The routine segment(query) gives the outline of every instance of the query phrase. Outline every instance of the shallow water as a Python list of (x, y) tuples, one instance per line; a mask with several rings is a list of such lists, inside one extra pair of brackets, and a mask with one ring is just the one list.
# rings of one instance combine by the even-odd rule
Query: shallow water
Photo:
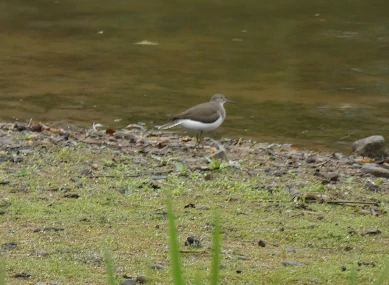
[[(100, 0), (36, 1), (19, 0), (0, 3), (0, 61), (0, 121), (16, 120), (25, 121), (32, 117), (36, 121), (65, 121), (88, 127), (97, 122), (116, 129), (138, 121), (145, 122), (149, 127), (166, 123), (169, 115), (180, 112), (192, 105), (206, 101), (215, 93), (222, 93), (238, 104), (226, 105), (227, 117), (221, 128), (208, 135), (215, 137), (253, 138), (258, 141), (289, 143), (314, 149), (349, 151), (351, 142), (367, 135), (382, 134), (388, 139), (389, 107), (389, 17), (389, 2), (383, 1), (281, 1), (200, 0), (180, 1), (104, 1)], [(135, 45), (145, 39), (158, 45)]]

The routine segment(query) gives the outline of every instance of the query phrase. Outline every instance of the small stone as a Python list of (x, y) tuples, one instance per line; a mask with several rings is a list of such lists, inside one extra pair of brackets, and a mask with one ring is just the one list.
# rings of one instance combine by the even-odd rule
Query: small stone
[(77, 188), (83, 188), (84, 186), (82, 182), (76, 182), (74, 186)]
[(9, 243), (5, 243), (1, 245), (1, 250), (4, 251), (9, 251), (14, 249), (18, 247), (18, 243), (16, 242), (7, 242)]
[(276, 170), (272, 172), (273, 176), (278, 177), (280, 177), (286, 174), (287, 172), (284, 170)]
[(265, 247), (266, 245), (265, 241), (261, 240), (258, 242), (258, 245), (261, 247)]
[(284, 191), (289, 192), (293, 197), (298, 196), (302, 193), (297, 189), (292, 187), (288, 187), (288, 186), (284, 188)]
[(150, 267), (152, 269), (159, 270), (163, 270), (166, 268), (162, 265), (160, 264), (151, 264)]
[(47, 256), (49, 254), (48, 251), (44, 250), (40, 250), (36, 252), (36, 256), (43, 257)]
[(283, 264), (285, 266), (301, 266), (301, 263), (300, 262), (285, 260), (284, 260), (280, 263)]
[(9, 207), (11, 204), (9, 200), (7, 199), (1, 199), (0, 202), (0, 208), (7, 207)]
[(210, 207), (205, 205), (200, 205), (195, 208), (198, 210), (210, 210)]
[(32, 231), (36, 233), (38, 232), (42, 232), (51, 231), (57, 232), (60, 231), (64, 231), (64, 228), (56, 227), (46, 227), (42, 229), (40, 228), (38, 228), (34, 230)]
[(321, 170), (317, 169), (316, 168), (316, 173), (315, 171), (314, 175), (317, 176), (321, 177), (325, 179), (324, 182), (337, 182), (339, 178), (339, 174), (335, 172), (330, 172), (324, 173), (319, 171)]
[(32, 124), (34, 125), (30, 125), (29, 128), (31, 131), (36, 132), (42, 132), (43, 130), (43, 126), (40, 124)]
[(81, 171), (80, 175), (83, 176), (89, 177), (93, 176), (92, 170), (90, 169), (85, 169)]
[(292, 149), (292, 144), (282, 144), (281, 146), (281, 150), (284, 151), (291, 151)]
[(363, 173), (369, 173), (377, 177), (382, 177), (389, 178), (389, 170), (386, 169), (370, 163), (367, 163), (363, 165), (361, 169)]
[(134, 279), (123, 279), (120, 283), (119, 285), (134, 285), (136, 284), (136, 280)]
[(341, 153), (333, 153), (332, 156), (333, 159), (340, 160), (343, 158), (343, 154)]
[(156, 181), (161, 180), (165, 180), (169, 177), (166, 175), (152, 175), (149, 177), (153, 180), (158, 180)]
[(26, 272), (19, 272), (21, 273), (17, 273), (12, 276), (15, 278), (21, 278), (26, 279), (31, 277), (32, 275), (30, 273)]
[(349, 234), (354, 235), (359, 233), (357, 231), (350, 227), (348, 227), (347, 230)]
[(365, 186), (365, 189), (369, 191), (376, 192), (382, 191), (381, 190), (380, 186), (375, 183), (376, 182), (369, 180), (371, 179), (367, 179)]
[(250, 259), (246, 256), (242, 255), (238, 255), (237, 259), (238, 257), (238, 260), (246, 260)]
[(242, 169), (242, 168), (241, 164), (237, 161), (231, 161), (231, 159), (228, 163), (228, 167), (238, 169)]
[(325, 173), (326, 178), (331, 181), (334, 182), (338, 181), (339, 177), (339, 174), (334, 172), (330, 172), (326, 174)]
[(77, 193), (73, 192), (71, 192), (64, 194), (64, 197), (67, 198), (72, 198), (76, 199), (80, 197), (81, 196)]
[(374, 135), (354, 142), (352, 146), (352, 150), (355, 154), (363, 156), (367, 156), (373, 158), (386, 156), (387, 152), (387, 150), (384, 137), (379, 135)]
[(348, 269), (344, 266), (340, 266), (341, 271), (343, 271), (343, 272), (347, 270)]
[(309, 163), (315, 163), (316, 161), (316, 156), (314, 155), (310, 155), (306, 158), (306, 162)]
[(203, 178), (207, 181), (209, 181), (214, 179), (214, 175), (211, 173), (209, 173)]
[(373, 229), (375, 230), (368, 230), (364, 232), (361, 233), (362, 236), (369, 235), (376, 235), (381, 234), (381, 231), (377, 229)]
[(358, 266), (370, 266), (375, 267), (376, 266), (374, 262), (361, 262), (359, 261), (357, 262)]
[(6, 185), (10, 184), (10, 181), (8, 180), (2, 180), (4, 181), (0, 181), (0, 185)]
[(230, 202), (234, 202), (239, 201), (239, 197), (233, 196), (229, 196), (231, 197), (228, 197), (227, 201)]
[(187, 246), (200, 247), (202, 246), (200, 241), (195, 237), (193, 236), (189, 236), (185, 242), (184, 245)]
[(18, 163), (23, 161), (23, 158), (22, 157), (6, 156), (0, 156), (0, 162), (8, 162), (6, 161)]
[(99, 167), (98, 164), (95, 163), (91, 165), (91, 168), (94, 170), (98, 170)]
[(138, 275), (135, 280), (137, 283), (143, 284), (147, 282), (147, 279), (145, 275)]
[(228, 161), (227, 155), (226, 155), (225, 151), (221, 150), (218, 151), (209, 156), (209, 159), (224, 160)]
[(14, 157), (13, 162), (18, 163), (22, 162), (23, 161), (23, 157)]
[(286, 252), (290, 252), (295, 253), (296, 251), (294, 248), (287, 246), (285, 249)]

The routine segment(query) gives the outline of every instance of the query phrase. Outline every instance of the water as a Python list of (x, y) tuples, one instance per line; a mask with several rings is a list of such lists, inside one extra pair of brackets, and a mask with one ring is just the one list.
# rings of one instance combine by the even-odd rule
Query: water
[[(150, 127), (166, 123), (169, 115), (180, 112), (192, 105), (206, 101), (215, 93), (222, 93), (238, 104), (227, 106), (227, 118), (221, 128), (209, 134), (214, 137), (252, 138), (258, 141), (288, 143), (307, 148), (349, 152), (353, 140), (373, 134), (382, 134), (388, 139), (389, 105), (389, 1), (313, 1), (309, 0), (285, 1), (278, 0), (268, 1), (214, 0), (162, 1), (158, 0), (132, 1), (125, 0), (109, 1), (96, 0), (38, 1), (20, 0), (0, 2), (0, 121), (27, 120), (32, 117), (36, 121), (64, 121), (87, 127), (95, 121), (116, 129), (142, 120)], [(134, 45), (145, 40), (159, 45)]]

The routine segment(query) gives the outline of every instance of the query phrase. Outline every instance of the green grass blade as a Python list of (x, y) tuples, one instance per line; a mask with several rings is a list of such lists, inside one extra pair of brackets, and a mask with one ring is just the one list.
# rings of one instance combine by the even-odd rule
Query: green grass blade
[(172, 199), (169, 193), (166, 203), (167, 203), (167, 212), (169, 227), (169, 248), (171, 259), (171, 266), (173, 281), (174, 285), (184, 285), (184, 281), (181, 269), (181, 265), (179, 255), (179, 247), (177, 231), (175, 226), (174, 215), (172, 207)]
[(357, 283), (357, 269), (355, 265), (353, 266), (352, 266), (349, 279), (349, 285), (356, 285)]
[(378, 285), (382, 284), (389, 279), (389, 259), (388, 259), (385, 264), (383, 271), (382, 270), (380, 277), (372, 284), (374, 285)]
[(213, 248), (212, 255), (211, 276), (211, 285), (216, 285), (219, 283), (220, 273), (220, 257), (221, 247), (220, 249), (221, 244), (220, 223), (220, 218), (219, 214), (216, 214), (215, 218), (213, 234)]
[(117, 285), (117, 282), (114, 275), (113, 262), (110, 254), (107, 249), (104, 254), (104, 259), (107, 272), (108, 284), (111, 285)]

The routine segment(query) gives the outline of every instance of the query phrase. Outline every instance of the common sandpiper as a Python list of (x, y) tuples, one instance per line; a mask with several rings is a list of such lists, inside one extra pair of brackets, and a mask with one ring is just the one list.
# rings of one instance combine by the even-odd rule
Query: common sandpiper
[(216, 94), (211, 97), (209, 102), (200, 104), (192, 107), (185, 111), (177, 115), (173, 116), (170, 122), (159, 127), (159, 129), (168, 129), (179, 125), (188, 131), (196, 131), (196, 140), (197, 144), (202, 143), (202, 136), (203, 132), (211, 131), (217, 128), (222, 124), (225, 119), (226, 115), (226, 111), (224, 107), (224, 103), (228, 102), (233, 103), (233, 101), (229, 100), (222, 94)]

